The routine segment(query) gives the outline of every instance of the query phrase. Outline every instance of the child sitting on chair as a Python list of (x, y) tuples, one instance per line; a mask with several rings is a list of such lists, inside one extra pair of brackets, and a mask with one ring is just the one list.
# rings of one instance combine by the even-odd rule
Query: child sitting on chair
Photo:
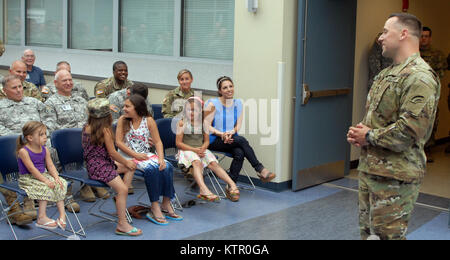
[[(67, 183), (64, 179), (60, 178), (50, 156), (49, 150), (45, 146), (47, 141), (46, 126), (40, 122), (34, 121), (30, 121), (25, 124), (22, 129), (22, 134), (17, 140), (17, 150), (19, 173), (19, 187), (26, 192), (28, 197), (32, 200), (37, 200), (39, 204), (38, 218), (35, 225), (40, 228), (52, 230), (59, 226), (64, 231), (66, 227), (66, 216), (64, 206), (64, 201), (67, 189)], [(59, 217), (56, 221), (48, 217), (46, 213), (47, 202), (55, 202), (59, 213)]]
[[(126, 215), (126, 207), (128, 192), (128, 188), (131, 183), (136, 165), (133, 161), (124, 159), (115, 149), (114, 138), (112, 127), (112, 118), (108, 99), (102, 98), (96, 98), (88, 101), (88, 111), (89, 113), (88, 122), (83, 128), (82, 138), (83, 154), (89, 176), (89, 178), (95, 180), (103, 182), (114, 189), (117, 194), (115, 199), (118, 217), (118, 223), (115, 232), (118, 235), (131, 236), (138, 236), (142, 234), (142, 230), (132, 227), (128, 222)], [(119, 173), (124, 173), (123, 181)]]
[(176, 144), (179, 150), (178, 155), (178, 163), (185, 166), (186, 168), (193, 167), (193, 176), (200, 189), (200, 193), (197, 198), (207, 201), (213, 202), (219, 200), (219, 197), (211, 192), (206, 185), (203, 178), (203, 171), (204, 167), (208, 167), (210, 169), (221, 179), (227, 183), (226, 194), (227, 198), (234, 202), (239, 200), (240, 194), (235, 182), (231, 179), (225, 171), (219, 164), (214, 154), (207, 149), (209, 145), (209, 136), (203, 129), (203, 114), (202, 110), (203, 106), (203, 101), (198, 97), (190, 97), (185, 104), (182, 118), (178, 123), (177, 127)]

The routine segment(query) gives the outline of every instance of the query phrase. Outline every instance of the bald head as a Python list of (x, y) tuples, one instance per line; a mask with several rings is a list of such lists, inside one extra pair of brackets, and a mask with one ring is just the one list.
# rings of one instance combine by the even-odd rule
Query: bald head
[(25, 81), (27, 74), (27, 67), (25, 63), (23, 61), (17, 60), (18, 61), (14, 61), (10, 67), (9, 72), (10, 75), (14, 75), (18, 76), (21, 80), (22, 82)]
[(30, 50), (32, 49), (29, 49), (25, 50), (22, 57), (22, 61), (30, 68), (34, 65), (35, 59), (36, 58), (35, 55), (34, 51)]

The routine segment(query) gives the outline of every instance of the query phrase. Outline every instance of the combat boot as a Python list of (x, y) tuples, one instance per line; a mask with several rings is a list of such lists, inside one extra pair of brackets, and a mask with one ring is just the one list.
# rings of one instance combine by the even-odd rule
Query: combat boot
[(38, 219), (37, 218), (37, 213), (34, 200), (28, 199), (30, 198), (25, 198), (23, 202), (24, 215), (25, 214), (29, 216), (34, 220)]
[[(9, 218), (12, 224), (15, 224), (19, 226), (26, 225), (32, 223), (33, 219), (29, 216), (23, 213), (20, 206), (18, 202), (15, 202), (16, 198), (17, 198), (15, 194), (14, 195), (14, 196), (4, 194), (6, 200), (10, 208), (8, 215), (12, 215)], [(15, 203), (14, 204), (14, 205), (11, 204)]]
[(80, 191), (81, 199), (86, 202), (95, 202), (96, 200), (95, 194), (93, 192), (90, 186), (84, 185)]
[(103, 199), (107, 199), (111, 196), (110, 195), (107, 189), (99, 187), (93, 187), (93, 189), (97, 197)]

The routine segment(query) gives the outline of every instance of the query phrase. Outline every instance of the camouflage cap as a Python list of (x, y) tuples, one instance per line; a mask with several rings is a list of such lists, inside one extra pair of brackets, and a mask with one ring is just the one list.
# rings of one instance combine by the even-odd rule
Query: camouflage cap
[(102, 118), (107, 116), (111, 114), (110, 104), (108, 99), (104, 98), (94, 98), (88, 102), (87, 108), (88, 108), (89, 115), (95, 118)]

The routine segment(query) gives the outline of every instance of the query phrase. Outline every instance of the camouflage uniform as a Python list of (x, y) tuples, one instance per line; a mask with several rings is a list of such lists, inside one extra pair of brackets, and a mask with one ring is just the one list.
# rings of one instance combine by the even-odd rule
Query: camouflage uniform
[[(117, 122), (119, 118), (123, 113), (123, 106), (125, 101), (128, 97), (127, 93), (127, 89), (123, 89), (115, 92), (111, 94), (108, 98), (108, 99), (110, 103), (114, 109), (112, 112), (113, 123), (117, 123)], [(153, 118), (153, 111), (151, 105), (151, 103), (147, 100), (146, 99), (147, 108), (149, 112), (152, 116)]]
[(420, 185), (425, 173), (426, 165), (426, 158), (423, 148), (431, 134), (440, 93), (440, 82), (438, 77), (426, 62), (416, 53), (401, 64), (391, 66), (384, 70), (377, 76), (368, 96), (366, 107), (366, 115), (361, 123), (372, 129), (366, 136), (369, 145), (362, 148), (358, 169), (361, 173), (359, 192), (361, 238), (365, 239), (371, 234), (375, 234), (384, 239), (404, 239), (411, 211), (415, 202)]
[(371, 87), (374, 81), (374, 79), (382, 70), (386, 68), (392, 64), (392, 59), (384, 57), (382, 54), (382, 48), (378, 42), (379, 36), (381, 35), (378, 35), (374, 42), (369, 54), (369, 72), (368, 89), (370, 90)]
[(47, 110), (49, 113), (50, 123), (47, 124), (50, 133), (58, 129), (73, 128), (82, 128), (87, 121), (87, 109), (86, 111), (87, 101), (80, 96), (74, 95), (70, 97), (63, 96), (57, 93), (49, 98), (45, 103)]
[(46, 124), (54, 124), (49, 117), (49, 113), (45, 105), (37, 99), (29, 97), (24, 97), (21, 102), (16, 102), (12, 100), (5, 98), (0, 100), (0, 136), (15, 134), (22, 134), (22, 128), (25, 123), (29, 121), (38, 121), (42, 122)]
[(420, 52), (421, 56), (433, 69), (439, 76), (442, 79), (448, 66), (444, 53), (439, 50), (435, 49), (431, 46), (430, 47), (421, 49)]
[[(431, 67), (438, 75), (442, 79), (448, 66), (447, 62), (443, 53), (443, 52), (433, 48), (434, 47), (430, 46), (426, 48), (422, 48), (420, 51), (421, 56)], [(425, 146), (427, 149), (427, 153), (431, 147), (435, 144), (435, 135), (437, 131), (438, 125), (439, 113), (439, 109), (438, 109), (431, 136)]]
[[(75, 81), (73, 83), (72, 95), (81, 97), (87, 101), (89, 100), (89, 96), (85, 88), (82, 86), (81, 82)], [(46, 100), (57, 92), (56, 85), (55, 87), (54, 83), (50, 83), (43, 87), (41, 91), (42, 97)]]
[[(22, 81), (23, 91), (23, 96), (26, 97), (32, 97), (37, 99), (42, 102), (44, 101), (44, 99), (41, 94), (38, 88), (32, 83), (25, 81), (23, 83)], [(3, 91), (3, 87), (0, 83), (0, 99), (6, 98), (6, 94)]]
[(5, 48), (3, 43), (0, 39), (0, 56), (2, 56), (5, 51)]
[(193, 96), (194, 96), (194, 92), (191, 88), (188, 93), (184, 93), (179, 87), (169, 92), (164, 99), (162, 105), (162, 111), (164, 118), (173, 118), (180, 113), (183, 109), (185, 100)]
[(94, 91), (95, 97), (100, 98), (108, 98), (110, 94), (111, 94), (116, 91), (123, 89), (129, 88), (129, 87), (133, 86), (133, 82), (129, 80), (126, 80), (124, 84), (121, 85), (117, 83), (116, 79), (113, 77), (106, 79), (99, 82), (95, 85)]

